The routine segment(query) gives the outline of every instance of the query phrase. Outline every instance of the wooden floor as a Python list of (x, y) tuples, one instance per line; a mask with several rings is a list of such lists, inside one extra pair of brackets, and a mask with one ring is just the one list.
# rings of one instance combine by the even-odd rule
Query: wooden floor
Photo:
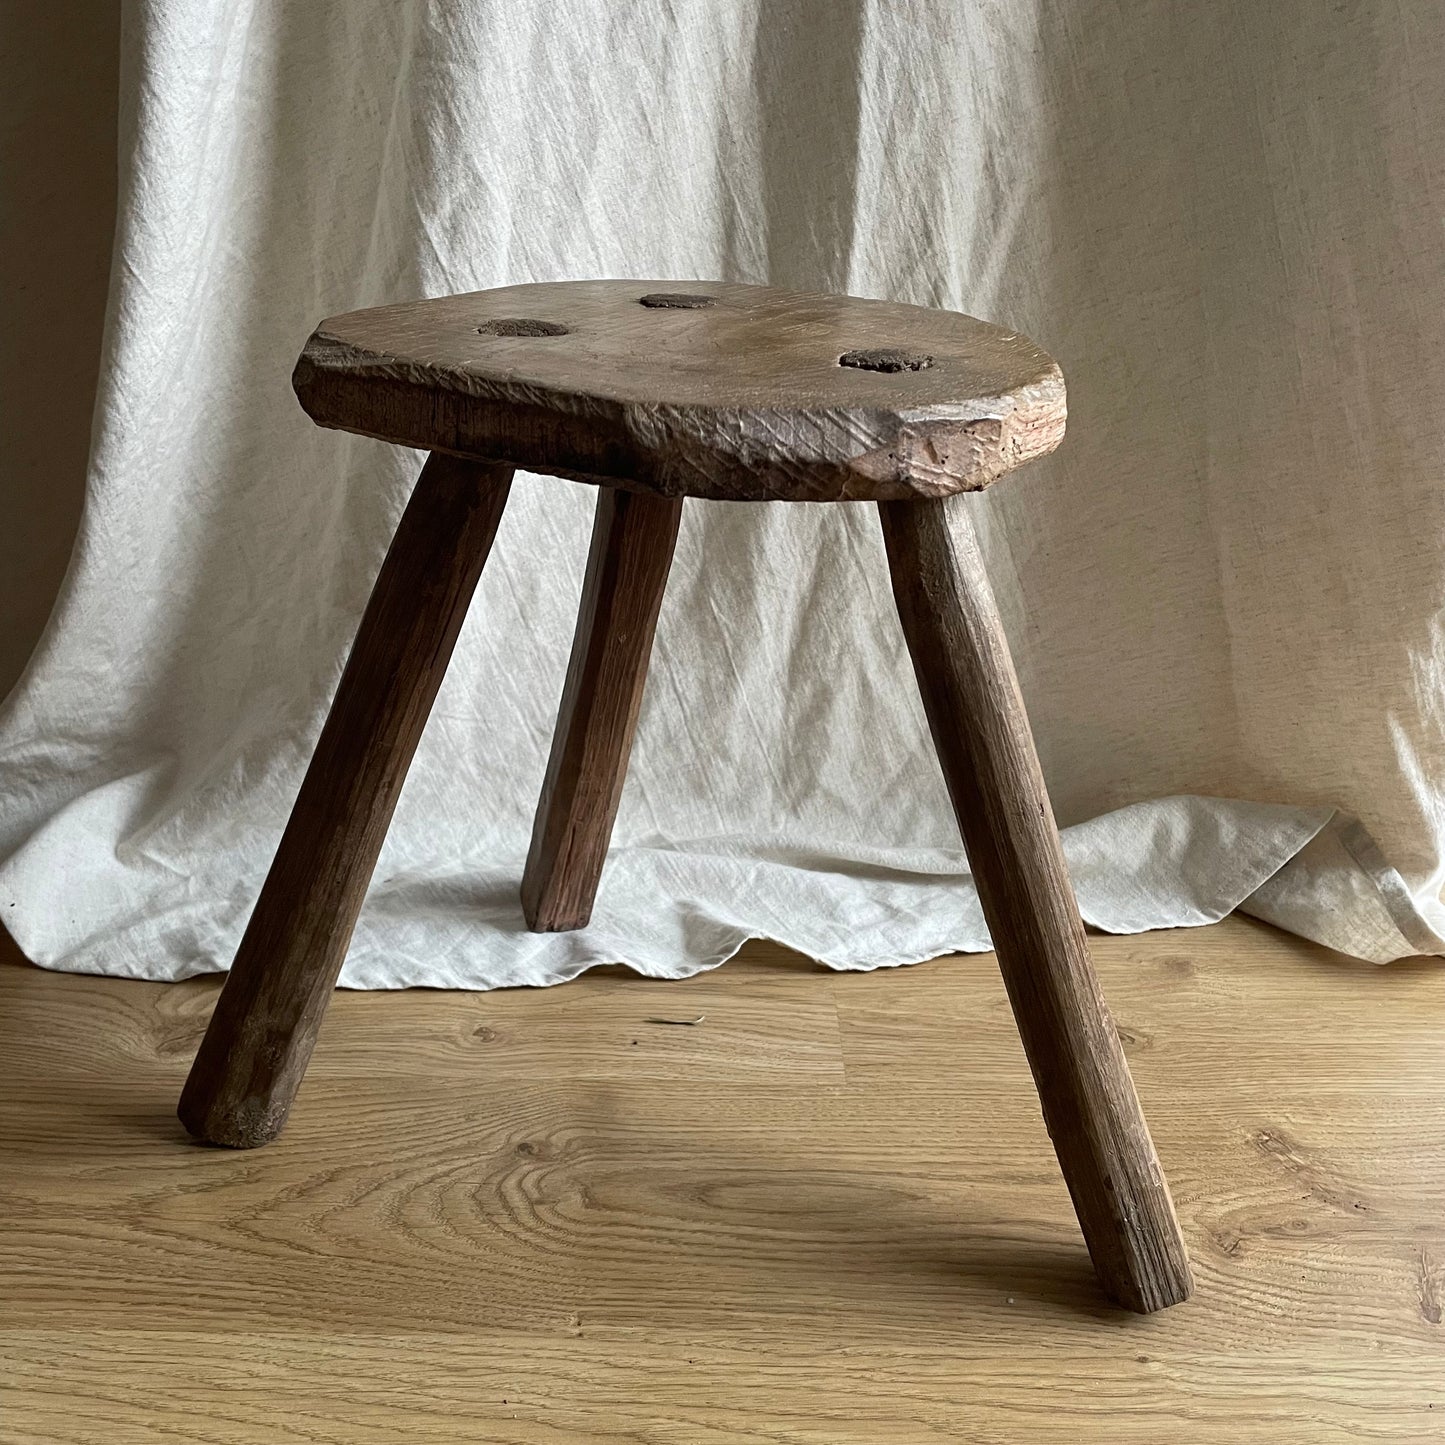
[[(837, 977), (768, 945), (690, 983), (655, 983), (610, 970), (550, 992), (338, 994), (288, 1133), (268, 1149), (238, 1154), (188, 1145), (171, 1111), (218, 986), (213, 979), (173, 986), (52, 975), (15, 962), (0, 967), (0, 1441), (11, 1442), (336, 1442), (341, 1445), (441, 1442), (889, 1443), (1445, 1441), (1445, 971), (1439, 963), (1359, 966), (1245, 920), (1203, 929), (1097, 941), (1097, 955), (1193, 1254), (1198, 1290), (1192, 1303), (1147, 1319), (1111, 1311), (1097, 1294), (990, 957)], [(705, 1015), (691, 1028), (647, 1021)]]

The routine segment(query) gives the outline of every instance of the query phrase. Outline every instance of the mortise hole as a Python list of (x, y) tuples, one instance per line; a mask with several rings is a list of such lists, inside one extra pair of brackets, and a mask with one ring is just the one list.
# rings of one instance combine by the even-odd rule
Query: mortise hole
[(839, 356), (839, 364), (843, 366), (887, 373), (895, 373), (903, 371), (918, 371), (933, 366), (933, 356), (895, 348), (856, 349)]
[(710, 295), (686, 293), (650, 293), (639, 298), (639, 304), (650, 309), (705, 309), (715, 304), (715, 298)]
[(487, 322), (477, 328), (478, 334), (507, 337), (554, 337), (569, 334), (569, 328), (558, 323), (533, 319), (517, 318), (513, 319), (500, 319)]

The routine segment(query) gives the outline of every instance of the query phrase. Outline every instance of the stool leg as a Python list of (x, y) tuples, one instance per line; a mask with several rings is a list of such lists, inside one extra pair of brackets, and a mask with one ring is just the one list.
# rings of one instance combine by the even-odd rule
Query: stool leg
[(379, 573), (331, 708), (271, 867), (182, 1094), (178, 1114), (189, 1132), (201, 1140), (241, 1148), (265, 1144), (280, 1132), (304, 1073), (390, 820), (505, 506), (512, 469), (433, 454), (426, 464)]
[(680, 522), (682, 501), (602, 487), (599, 491), (591, 545), (574, 642), (521, 890), (523, 908), (529, 928), (539, 932), (571, 930), (585, 926), (590, 916), (618, 807), (641, 701), (653, 638)]
[(941, 501), (879, 503), (895, 596), (933, 736), (1048, 1128), (1098, 1276), (1109, 1295), (1128, 1308), (1144, 1313), (1183, 1301), (1193, 1286), (1174, 1209), (1113, 1023), (1096, 980), (1009, 653), (983, 563), (966, 515), (960, 515), (952, 538)]

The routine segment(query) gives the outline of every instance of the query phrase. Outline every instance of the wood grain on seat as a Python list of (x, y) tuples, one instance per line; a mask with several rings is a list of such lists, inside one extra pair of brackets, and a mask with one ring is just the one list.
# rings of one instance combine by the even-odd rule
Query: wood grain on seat
[(840, 500), (929, 498), (978, 489), (1060, 443), (1066, 419), (1065, 387), (1057, 364), (1027, 338), (961, 314), (877, 301), (714, 282), (586, 281), (524, 285), (355, 312), (322, 322), (305, 347), (293, 379), (301, 403), (317, 423), (397, 442), (660, 494), (734, 500)]

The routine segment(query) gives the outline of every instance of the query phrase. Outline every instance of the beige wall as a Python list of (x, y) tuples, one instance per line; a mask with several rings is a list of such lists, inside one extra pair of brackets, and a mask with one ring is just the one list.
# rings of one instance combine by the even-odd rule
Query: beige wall
[(18, 677), (46, 621), (65, 569), (80, 512), (114, 222), (119, 31), (119, 0), (0, 0), (0, 292), (5, 298), (0, 320), (0, 697)]

